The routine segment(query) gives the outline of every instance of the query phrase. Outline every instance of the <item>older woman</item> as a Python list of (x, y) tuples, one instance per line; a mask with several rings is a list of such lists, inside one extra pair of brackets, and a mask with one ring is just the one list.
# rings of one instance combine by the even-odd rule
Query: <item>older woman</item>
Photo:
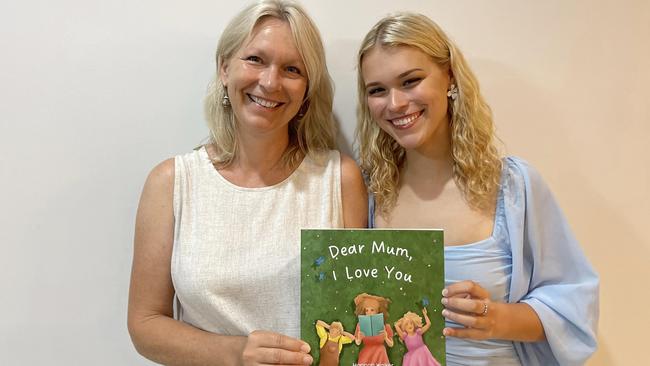
[(374, 195), (369, 214), (370, 225), (378, 227), (441, 228), (445, 230), (445, 273), (447, 285), (443, 297), (448, 365), (577, 365), (583, 363), (596, 349), (595, 333), (598, 314), (598, 277), (584, 256), (550, 191), (536, 171), (525, 161), (513, 157), (501, 158), (494, 145), (494, 129), (490, 110), (479, 92), (478, 83), (460, 52), (438, 26), (423, 15), (404, 13), (386, 17), (377, 23), (363, 40), (358, 56), (359, 132), (361, 166), (369, 178), (369, 189)]
[(306, 13), (295, 2), (279, 1), (260, 1), (240, 12), (223, 31), (216, 54), (217, 78), (205, 103), (212, 140), (196, 151), (167, 160), (153, 169), (145, 184), (137, 215), (134, 256), (129, 303), (128, 325), (133, 342), (140, 353), (151, 360), (165, 364), (201, 365), (212, 364), (308, 364), (312, 362), (307, 344), (295, 338), (299, 333), (299, 227), (361, 227), (366, 225), (366, 196), (360, 171), (353, 161), (333, 150), (335, 133), (331, 111), (332, 88), (318, 31)]

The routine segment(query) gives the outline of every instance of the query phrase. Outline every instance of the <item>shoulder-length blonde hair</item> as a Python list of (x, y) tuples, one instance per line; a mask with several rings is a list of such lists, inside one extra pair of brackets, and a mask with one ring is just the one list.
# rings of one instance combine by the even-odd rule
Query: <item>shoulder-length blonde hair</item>
[(362, 42), (358, 55), (358, 93), (359, 105), (357, 113), (358, 119), (357, 133), (359, 142), (359, 151), (361, 167), (368, 179), (369, 191), (374, 194), (379, 213), (386, 217), (394, 207), (398, 196), (399, 170), (405, 159), (405, 150), (390, 135), (385, 132), (372, 120), (367, 101), (367, 94), (362, 73), (362, 63), (364, 55), (375, 47), (412, 46), (425, 53), (437, 64), (451, 72), (453, 82), (458, 86), (458, 97), (454, 100), (450, 100), (448, 111), (450, 124), (454, 179), (461, 190), (465, 199), (472, 208), (481, 209), (490, 207), (500, 180), (501, 164), (500, 156), (494, 144), (494, 127), (490, 109), (480, 93), (478, 82), (461, 53), (438, 25), (424, 15), (411, 13), (399, 13), (388, 16), (381, 20), (371, 29)]
[(307, 13), (296, 3), (286, 0), (263, 0), (248, 6), (236, 15), (225, 28), (219, 41), (216, 52), (216, 76), (209, 88), (205, 103), (205, 112), (210, 134), (210, 142), (214, 145), (216, 154), (213, 160), (216, 165), (227, 166), (236, 157), (238, 148), (237, 137), (237, 125), (232, 108), (224, 105), (223, 101), (226, 91), (219, 78), (219, 71), (224, 63), (231, 59), (251, 35), (254, 28), (263, 18), (270, 17), (280, 19), (289, 25), (297, 48), (305, 65), (308, 81), (307, 92), (300, 112), (303, 116), (295, 116), (289, 124), (289, 146), (282, 157), (285, 163), (291, 165), (299, 161), (303, 156), (316, 151), (334, 148), (336, 131), (332, 111), (333, 91), (332, 82), (325, 63), (325, 54), (319, 31)]

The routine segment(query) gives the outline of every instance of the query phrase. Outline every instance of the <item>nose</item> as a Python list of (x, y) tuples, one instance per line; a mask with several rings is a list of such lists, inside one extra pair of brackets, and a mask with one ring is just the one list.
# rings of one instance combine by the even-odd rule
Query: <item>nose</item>
[(389, 93), (389, 103), (388, 108), (390, 112), (398, 112), (404, 110), (408, 105), (408, 99), (406, 94), (402, 91), (398, 89), (391, 89)]
[(271, 92), (276, 91), (280, 88), (281, 82), (281, 76), (278, 69), (273, 66), (269, 66), (263, 70), (260, 76), (260, 84), (266, 91)]

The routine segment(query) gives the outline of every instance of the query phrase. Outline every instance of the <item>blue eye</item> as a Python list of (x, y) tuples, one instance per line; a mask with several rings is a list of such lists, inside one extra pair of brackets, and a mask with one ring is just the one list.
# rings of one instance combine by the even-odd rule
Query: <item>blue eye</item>
[(249, 61), (255, 63), (261, 63), (262, 61), (262, 59), (260, 57), (253, 55), (249, 56), (244, 58), (245, 61)]
[(300, 75), (302, 74), (301, 70), (298, 68), (294, 66), (290, 66), (286, 68), (287, 71), (293, 73)]

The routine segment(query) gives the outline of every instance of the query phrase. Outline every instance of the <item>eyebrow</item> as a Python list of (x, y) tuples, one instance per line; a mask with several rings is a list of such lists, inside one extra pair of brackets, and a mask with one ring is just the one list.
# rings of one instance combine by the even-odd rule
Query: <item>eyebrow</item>
[[(424, 71), (423, 69), (419, 68), (413, 68), (401, 73), (397, 77), (397, 79), (400, 79), (414, 72), (419, 71)], [(366, 89), (367, 88), (378, 85), (381, 83), (379, 82), (371, 82), (365, 85)]]
[[(258, 55), (265, 59), (268, 57), (268, 53), (261, 48), (255, 47), (249, 47), (248, 49), (242, 48), (241, 50), (243, 55), (250, 54), (254, 55)], [(288, 62), (283, 63), (284, 65), (288, 65), (300, 67), (304, 72), (306, 69), (306, 65), (300, 56), (297, 58), (289, 58)]]

